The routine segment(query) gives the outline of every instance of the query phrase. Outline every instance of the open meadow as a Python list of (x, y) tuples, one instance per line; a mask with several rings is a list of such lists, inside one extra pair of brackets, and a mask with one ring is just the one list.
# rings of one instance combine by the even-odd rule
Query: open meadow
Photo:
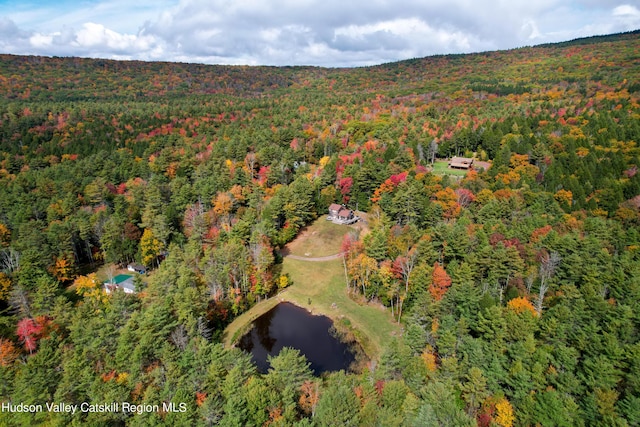
[[(232, 345), (247, 331), (254, 320), (271, 309), (280, 302), (287, 301), (309, 310), (311, 313), (325, 315), (333, 320), (339, 327), (348, 328), (362, 346), (367, 356), (376, 360), (393, 337), (400, 335), (400, 328), (393, 320), (389, 310), (379, 304), (359, 302), (361, 297), (357, 296), (353, 299), (347, 292), (343, 262), (342, 258), (326, 261), (317, 261), (293, 259), (285, 257), (282, 272), (288, 274), (292, 280), (292, 285), (270, 299), (262, 301), (234, 320), (225, 330), (224, 341), (226, 346)], [(308, 227), (292, 242), (287, 247), (291, 254), (301, 256), (326, 256), (339, 253), (342, 236), (350, 230), (348, 226), (337, 225), (320, 218)]]

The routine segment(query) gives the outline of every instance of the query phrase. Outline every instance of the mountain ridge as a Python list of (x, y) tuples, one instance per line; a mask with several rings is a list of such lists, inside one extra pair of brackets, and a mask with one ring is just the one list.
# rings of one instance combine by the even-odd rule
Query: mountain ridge
[[(152, 62), (136, 60), (120, 60), (71, 57), (53, 57), (0, 54), (0, 92), (11, 99), (28, 98), (23, 92), (17, 92), (27, 84), (35, 97), (53, 100), (74, 100), (100, 98), (139, 100), (149, 96), (169, 97), (189, 94), (262, 95), (277, 90), (301, 85), (305, 82), (329, 78), (345, 78), (367, 72), (379, 81), (385, 78), (395, 80), (393, 84), (400, 87), (403, 83), (401, 73), (405, 70), (414, 74), (411, 78), (430, 77), (427, 72), (421, 73), (415, 67), (431, 67), (446, 73), (440, 68), (461, 62), (469, 64), (496, 57), (516, 62), (522, 60), (520, 53), (538, 54), (542, 48), (544, 52), (555, 49), (559, 50), (588, 45), (598, 46), (606, 42), (614, 43), (637, 42), (640, 30), (630, 32), (584, 38), (558, 43), (473, 53), (437, 55), (403, 60), (363, 67), (345, 68), (333, 68), (310, 66), (265, 66), (225, 65), (172, 62)], [(95, 85), (95, 90), (82, 95), (77, 94), (89, 84)], [(125, 87), (110, 91), (110, 85), (122, 86), (126, 83)], [(107, 81), (115, 78), (122, 82)], [(30, 75), (29, 83), (23, 80)], [(384, 75), (394, 70), (396, 74)], [(155, 88), (145, 87), (155, 83)], [(50, 94), (51, 90), (58, 94)]]

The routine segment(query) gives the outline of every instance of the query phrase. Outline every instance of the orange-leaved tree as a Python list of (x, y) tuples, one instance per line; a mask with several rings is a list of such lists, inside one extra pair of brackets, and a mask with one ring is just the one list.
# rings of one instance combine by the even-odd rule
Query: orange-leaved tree
[(432, 282), (429, 288), (429, 291), (432, 297), (437, 301), (441, 300), (451, 285), (452, 282), (450, 278), (443, 267), (437, 262), (434, 265), (432, 276)]
[(19, 355), (12, 341), (5, 339), (0, 338), (0, 366), (5, 367), (12, 365)]
[(525, 297), (517, 297), (512, 299), (507, 303), (507, 307), (515, 312), (515, 313), (520, 314), (524, 312), (530, 312), (533, 316), (538, 317), (538, 313), (532, 303)]

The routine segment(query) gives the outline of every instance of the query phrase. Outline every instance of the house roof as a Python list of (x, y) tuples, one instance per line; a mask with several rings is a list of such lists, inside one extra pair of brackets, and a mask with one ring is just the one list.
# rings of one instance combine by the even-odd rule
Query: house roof
[(453, 157), (449, 163), (451, 167), (468, 168), (473, 164), (473, 158), (455, 157)]
[(348, 217), (352, 212), (351, 210), (343, 207), (339, 210), (338, 215), (340, 217)]
[(106, 282), (106, 283), (119, 285), (119, 284), (124, 282), (128, 280), (133, 278), (133, 276), (126, 274), (118, 274), (120, 275), (116, 275), (111, 281)]
[(132, 292), (135, 292), (135, 286), (132, 278), (131, 280), (128, 280), (119, 284), (118, 286), (124, 289), (128, 290)]
[(134, 283), (133, 276), (126, 274), (120, 274), (116, 276), (110, 281), (106, 281), (104, 284), (105, 286), (118, 287), (127, 290), (131, 292), (135, 292), (135, 287)]
[(337, 204), (334, 203), (329, 206), (329, 210), (334, 211), (340, 211), (343, 207), (341, 205)]

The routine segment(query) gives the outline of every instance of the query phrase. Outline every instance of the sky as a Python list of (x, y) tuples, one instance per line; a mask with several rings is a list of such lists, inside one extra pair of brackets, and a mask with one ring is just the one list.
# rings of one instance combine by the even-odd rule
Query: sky
[(365, 66), (439, 54), (466, 53), (505, 49), (569, 40), (582, 37), (635, 30), (640, 28), (640, 0), (294, 0), (60, 0), (56, 1), (0, 0), (0, 53), (52, 56), (64, 56), (241, 65), (309, 65), (333, 67)]

